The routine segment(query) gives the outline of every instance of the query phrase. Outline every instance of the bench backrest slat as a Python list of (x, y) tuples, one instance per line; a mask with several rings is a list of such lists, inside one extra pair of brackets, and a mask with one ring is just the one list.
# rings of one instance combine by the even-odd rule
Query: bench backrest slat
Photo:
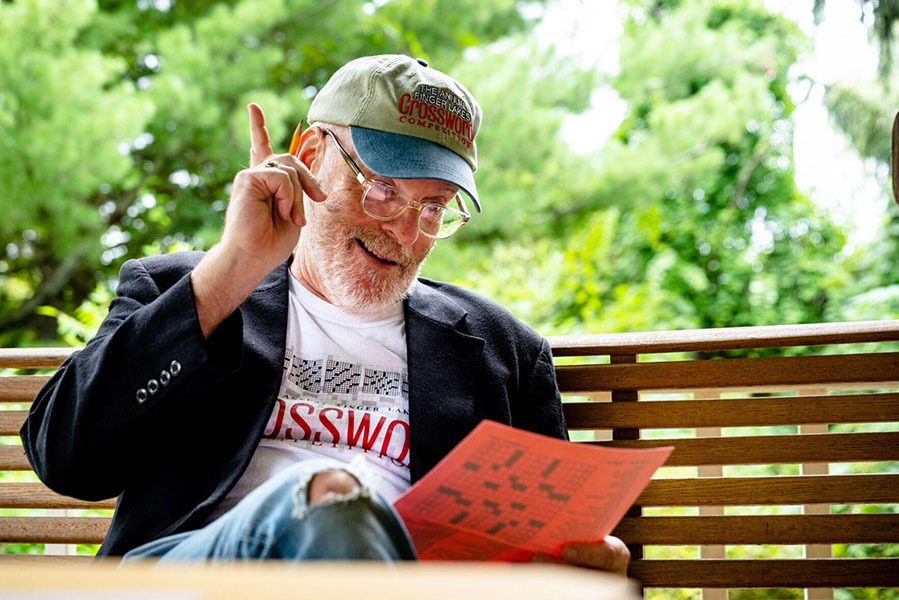
[(5, 436), (15, 436), (19, 434), (19, 430), (23, 423), (29, 411), (0, 411), (0, 435)]
[(93, 562), (94, 558), (88, 555), (41, 555), (21, 554), (17, 555), (13, 554), (0, 554), (0, 564), (11, 565), (21, 564), (28, 565), (34, 565), (87, 566)]
[(841, 514), (837, 515), (772, 515), (688, 517), (654, 517), (624, 518), (615, 530), (615, 534), (636, 543), (658, 545), (747, 544), (758, 545), (796, 544), (869, 543), (888, 543), (899, 538), (899, 514)]
[[(799, 560), (757, 559), (746, 560), (726, 559), (705, 559), (701, 560), (649, 560), (636, 562), (628, 573), (648, 586), (655, 587), (750, 588), (757, 587), (776, 588), (869, 587), (894, 586), (899, 572), (899, 559), (803, 559)], [(689, 586), (684, 586), (684, 582), (690, 582)]]
[(96, 502), (80, 500), (55, 493), (42, 484), (36, 483), (14, 483), (0, 483), (0, 507), (20, 509), (25, 508), (73, 508), (110, 509), (115, 507), (115, 498)]
[(83, 517), (79, 518), (61, 517), (1, 517), (0, 522), (0, 539), (14, 543), (58, 543), (62, 544), (73, 543), (102, 543), (110, 524), (111, 519), (104, 517)]
[(568, 402), (563, 406), (569, 430), (630, 427), (653, 429), (676, 428), (794, 425), (812, 423), (866, 423), (899, 421), (899, 394), (895, 393), (877, 394), (846, 394), (827, 396), (784, 396), (760, 398), (635, 402)]
[(56, 368), (70, 355), (78, 348), (0, 348), (0, 369), (5, 368), (25, 369)]
[(667, 331), (560, 336), (548, 337), (555, 357), (624, 354), (657, 354), (675, 352), (704, 352), (769, 348), (888, 342), (899, 340), (899, 320), (882, 320), (853, 322), (763, 326)]
[(0, 402), (7, 403), (21, 403), (26, 402), (30, 403), (44, 384), (49, 380), (49, 376), (37, 375), (28, 375), (24, 376), (12, 376), (0, 377)]
[(20, 445), (0, 445), (0, 471), (30, 471), (31, 467), (27, 460), (23, 447)]
[(732, 506), (787, 505), (821, 503), (899, 503), (899, 474), (881, 474), (873, 475), (858, 474), (854, 475), (743, 477), (681, 479), (657, 479), (652, 481), (635, 502), (641, 506)]
[[(794, 464), (816, 462), (899, 461), (899, 433), (895, 432), (877, 433), (810, 434), (800, 435), (748, 436), (712, 438), (679, 439), (665, 466)], [(578, 442), (605, 446), (625, 448), (649, 448), (670, 445), (670, 440), (661, 439), (597, 442)]]
[(632, 364), (578, 365), (562, 366), (557, 369), (559, 388), (566, 393), (588, 393), (594, 390), (636, 390), (655, 391), (734, 388), (741, 389), (776, 386), (818, 386), (835, 383), (859, 383), (882, 382), (899, 386), (899, 352), (887, 353), (728, 359), (689, 361), (652, 362)]

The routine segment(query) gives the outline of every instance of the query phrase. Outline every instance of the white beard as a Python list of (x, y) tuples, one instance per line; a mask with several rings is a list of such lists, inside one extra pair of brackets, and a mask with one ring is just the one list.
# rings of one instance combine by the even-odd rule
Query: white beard
[[(418, 276), (423, 262), (433, 245), (424, 256), (416, 257), (413, 252), (390, 239), (386, 234), (361, 227), (352, 227), (341, 213), (322, 204), (314, 207), (315, 214), (308, 221), (301, 234), (300, 244), (322, 287), (321, 291), (331, 303), (353, 313), (371, 313), (394, 305), (404, 299)], [(384, 273), (373, 270), (366, 265), (357, 245), (358, 238), (368, 250), (380, 257), (399, 263), (390, 272)]]

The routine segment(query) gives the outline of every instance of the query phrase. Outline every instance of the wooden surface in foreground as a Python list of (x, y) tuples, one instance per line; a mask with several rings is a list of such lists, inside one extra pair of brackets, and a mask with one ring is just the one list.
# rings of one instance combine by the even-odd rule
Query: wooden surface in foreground
[(130, 565), (120, 568), (113, 562), (84, 566), (0, 564), (0, 586), (7, 595), (22, 592), (48, 600), (101, 596), (125, 600), (152, 597), (156, 600), (244, 600), (248, 598), (327, 598), (331, 600), (388, 599), (392, 600), (497, 599), (514, 592), (516, 600), (582, 599), (601, 600), (632, 600), (637, 598), (633, 587), (625, 579), (590, 570), (550, 565), (521, 565), (461, 563), (384, 564), (380, 563), (327, 563), (295, 565), (268, 563), (259, 565), (175, 566)]

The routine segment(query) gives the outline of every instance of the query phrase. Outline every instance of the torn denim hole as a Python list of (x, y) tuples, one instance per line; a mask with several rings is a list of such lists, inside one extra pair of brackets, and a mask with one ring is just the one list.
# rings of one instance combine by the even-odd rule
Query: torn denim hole
[[(292, 489), (292, 494), (294, 506), (291, 516), (297, 519), (302, 519), (315, 507), (332, 505), (338, 503), (347, 503), (360, 498), (371, 498), (370, 488), (362, 483), (357, 475), (345, 469), (327, 469), (322, 471), (304, 473)], [(356, 489), (346, 494), (340, 494), (333, 492), (328, 492), (319, 503), (310, 506), (308, 502), (308, 486), (314, 475), (332, 470), (344, 470), (356, 479), (359, 485)]]

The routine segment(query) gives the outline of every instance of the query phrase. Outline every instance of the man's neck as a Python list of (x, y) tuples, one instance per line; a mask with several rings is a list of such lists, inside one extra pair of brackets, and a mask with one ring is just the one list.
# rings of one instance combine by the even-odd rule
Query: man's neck
[(325, 293), (324, 286), (318, 277), (317, 277), (305, 258), (307, 255), (303, 252), (298, 244), (293, 253), (291, 263), (289, 267), (290, 272), (297, 281), (313, 294), (325, 301), (337, 305)]

